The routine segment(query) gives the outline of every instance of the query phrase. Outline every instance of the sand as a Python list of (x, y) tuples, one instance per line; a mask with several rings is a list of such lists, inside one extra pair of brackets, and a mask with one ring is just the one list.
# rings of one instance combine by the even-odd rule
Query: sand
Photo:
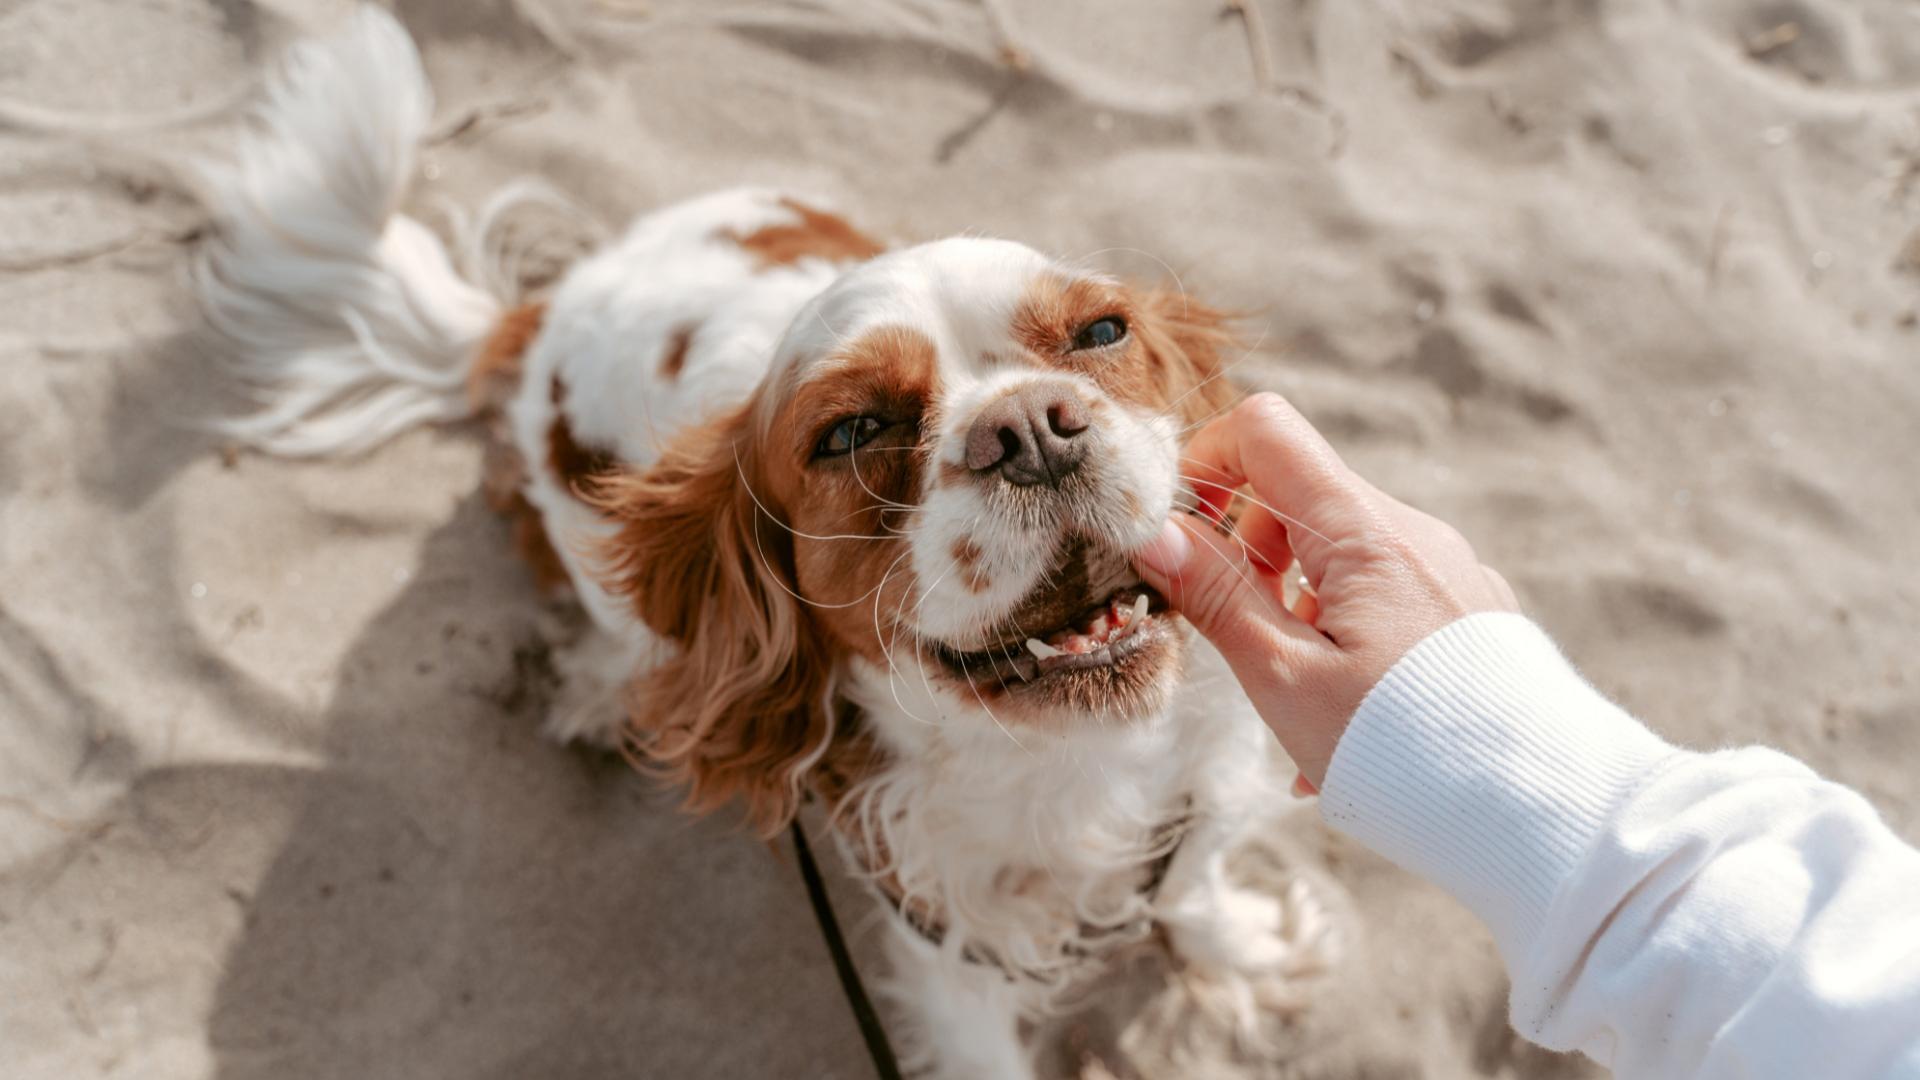
[[(1004, 235), (1150, 280), (1172, 271), (1197, 295), (1250, 312), (1238, 380), (1287, 394), (1379, 485), (1459, 525), (1592, 678), (1669, 737), (1696, 748), (1765, 741), (1866, 792), (1906, 837), (1920, 837), (1920, 426), (1920, 12), (1902, 2), (1256, 1), (1254, 23), (1211, 2), (1006, 3), (998, 28), (980, 5), (932, 0), (703, 3), (696, 0), (410, 0), (397, 6), (425, 50), (443, 118), (413, 203), (429, 217), (525, 174), (544, 177), (611, 225), (667, 199), (750, 179), (819, 188), (898, 241), (969, 231)], [(868, 1077), (790, 859), (717, 821), (692, 822), (618, 761), (553, 748), (535, 737), (563, 615), (541, 605), (478, 494), (479, 444), (469, 429), (418, 432), (357, 461), (301, 464), (228, 453), (186, 423), (224, 402), (181, 273), (203, 217), (167, 179), (163, 163), (220, 135), (278, 45), (344, 10), (317, 0), (14, 0), (0, 5), (0, 1068), (8, 1077)], [(1334, 899), (1350, 949), (1264, 1062), (1219, 1047), (1189, 1075), (1358, 1078), (1589, 1076), (1587, 1065), (1522, 1048), (1503, 1026), (1503, 978), (1485, 934), (1452, 902), (1300, 816), (1278, 843)], [(1102, 1001), (1050, 1041), (1052, 1073), (1128, 1069), (1101, 1049), (1130, 1024), (1126, 1001)], [(868, 925), (842, 881), (843, 915)]]

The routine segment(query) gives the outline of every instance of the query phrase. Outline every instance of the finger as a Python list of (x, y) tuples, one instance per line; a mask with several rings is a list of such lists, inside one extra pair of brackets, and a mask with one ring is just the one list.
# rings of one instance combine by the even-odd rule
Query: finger
[[(1240, 539), (1249, 550), (1249, 558), (1266, 574), (1285, 575), (1292, 571), (1294, 558), (1288, 539), (1287, 528), (1264, 509), (1255, 507), (1243, 518), (1239, 530)], [(1320, 610), (1317, 596), (1305, 588), (1305, 579), (1301, 577), (1302, 591), (1288, 610), (1307, 625), (1316, 625)]]
[(1507, 609), (1514, 612), (1521, 612), (1521, 606), (1514, 590), (1510, 584), (1499, 572), (1488, 566), (1482, 565), (1481, 569), (1493, 586), (1495, 591)]
[(1196, 509), (1203, 515), (1217, 522), (1227, 517), (1235, 488), (1207, 477), (1190, 478), (1186, 493), (1190, 496)]
[(1325, 645), (1325, 639), (1284, 609), (1277, 578), (1257, 576), (1232, 541), (1191, 515), (1176, 515), (1165, 524), (1159, 536), (1135, 553), (1135, 563), (1145, 581), (1156, 589), (1235, 665), (1264, 659), (1253, 654), (1272, 651), (1290, 640)]
[(1250, 507), (1239, 523), (1237, 534), (1250, 551), (1249, 558), (1266, 573), (1283, 573), (1291, 567), (1294, 557), (1285, 526), (1263, 508)]
[(1317, 627), (1321, 608), (1317, 594), (1309, 590), (1303, 589), (1291, 608), (1291, 613), (1302, 622), (1308, 625)]
[(1222, 470), (1189, 456), (1181, 456), (1181, 469), (1185, 490), (1204, 515), (1220, 520), (1230, 514), (1237, 494), (1244, 489), (1244, 479), (1234, 478)]
[(1312, 580), (1321, 580), (1334, 551), (1345, 539), (1356, 538), (1370, 517), (1367, 488), (1293, 406), (1273, 393), (1252, 396), (1232, 411), (1202, 428), (1185, 450), (1188, 475), (1197, 481), (1229, 487), (1248, 486), (1288, 528), (1291, 547)]

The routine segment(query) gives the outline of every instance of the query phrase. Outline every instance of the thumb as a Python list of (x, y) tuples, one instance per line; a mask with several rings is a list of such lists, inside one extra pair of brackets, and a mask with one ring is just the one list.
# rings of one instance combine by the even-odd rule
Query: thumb
[(1164, 523), (1160, 534), (1134, 553), (1134, 562), (1146, 583), (1158, 591), (1237, 668), (1245, 661), (1271, 660), (1273, 651), (1288, 638), (1324, 642), (1318, 633), (1285, 609), (1278, 579), (1257, 572), (1230, 540), (1193, 515), (1176, 513)]

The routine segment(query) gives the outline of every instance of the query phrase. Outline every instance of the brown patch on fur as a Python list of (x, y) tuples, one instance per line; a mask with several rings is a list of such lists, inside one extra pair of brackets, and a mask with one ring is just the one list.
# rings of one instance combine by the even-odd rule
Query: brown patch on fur
[(541, 515), (521, 491), (516, 490), (504, 500), (490, 501), (495, 510), (508, 519), (514, 550), (528, 565), (532, 572), (536, 587), (543, 592), (555, 595), (571, 595), (573, 590), (571, 577), (558, 551), (552, 543)]
[(524, 495), (528, 466), (515, 447), (503, 410), (519, 389), (525, 352), (539, 333), (545, 313), (545, 304), (531, 303), (508, 310), (481, 348), (468, 377), (468, 397), (475, 413), (487, 427), (482, 491), (490, 506), (508, 522), (514, 549), (531, 569), (537, 589), (556, 596), (571, 593), (571, 579), (546, 530), (540, 514)]
[[(1054, 275), (1041, 278), (1024, 297), (1013, 320), (1014, 335), (1037, 361), (1088, 376), (1115, 399), (1156, 411), (1174, 410), (1184, 424), (1193, 424), (1224, 411), (1242, 395), (1223, 377), (1221, 355), (1234, 345), (1227, 313), (1179, 293), (1156, 289), (1144, 293), (1091, 280)], [(1127, 337), (1114, 348), (1074, 352), (1071, 341), (1080, 329), (1108, 315), (1120, 317), (1128, 327)]]
[(566, 389), (561, 377), (554, 375), (550, 391), (555, 410), (548, 432), (548, 464), (563, 487), (578, 496), (586, 484), (612, 473), (618, 466), (618, 457), (609, 450), (579, 442), (573, 434), (564, 409)]
[[(937, 396), (936, 345), (922, 332), (899, 325), (871, 330), (846, 347), (824, 374), (799, 386), (777, 418), (771, 443), (789, 447), (784, 466), (771, 479), (792, 507), (791, 527), (805, 534), (860, 537), (827, 541), (796, 540), (795, 561), (801, 595), (829, 606), (819, 610), (820, 620), (841, 647), (883, 664), (889, 651), (912, 636), (895, 634), (890, 622), (904, 611), (913, 580), (911, 567), (897, 558), (903, 553), (902, 515), (889, 505), (916, 503), (925, 462), (919, 433), (938, 423), (934, 410)], [(894, 423), (870, 443), (843, 457), (809, 462), (821, 427), (840, 417), (863, 414), (883, 416)], [(865, 595), (870, 601), (838, 607)]]
[(951, 551), (951, 555), (955, 562), (964, 570), (970, 570), (976, 566), (983, 555), (979, 548), (971, 540), (963, 538), (955, 541)]
[(979, 565), (985, 554), (970, 539), (960, 539), (955, 542), (950, 554), (962, 572), (963, 583), (968, 591), (977, 595), (988, 590), (992, 583)]
[(660, 377), (669, 381), (676, 380), (684, 369), (694, 334), (698, 327), (691, 325), (683, 325), (675, 330), (669, 340), (658, 369)]
[(754, 255), (761, 270), (788, 265), (810, 257), (836, 262), (867, 260), (883, 252), (884, 247), (839, 216), (812, 208), (790, 198), (782, 198), (779, 204), (798, 217), (798, 222), (766, 226), (745, 234), (729, 230), (723, 234)]
[(941, 486), (951, 486), (972, 481), (974, 473), (963, 463), (958, 463), (947, 461), (941, 461), (938, 466), (938, 475)]
[[(838, 722), (825, 693), (837, 660), (849, 652), (882, 658), (889, 621), (912, 592), (911, 570), (895, 562), (904, 550), (886, 501), (901, 501), (916, 488), (919, 467), (917, 423), (932, 397), (934, 348), (923, 334), (895, 326), (863, 335), (823, 376), (797, 386), (766, 389), (736, 412), (680, 434), (646, 473), (618, 473), (595, 482), (588, 497), (618, 528), (602, 550), (610, 589), (629, 598), (642, 621), (681, 646), (676, 654), (635, 683), (628, 704), (646, 754), (668, 776), (689, 786), (686, 808), (705, 813), (738, 799), (755, 827), (769, 835), (789, 822), (797, 808), (796, 783), (812, 783), (826, 767), (857, 770), (863, 752)], [(873, 443), (841, 458), (813, 460), (821, 428), (847, 415), (882, 415), (897, 421)], [(807, 775), (793, 773), (819, 754)]]
[(504, 314), (482, 346), (468, 375), (467, 388), (470, 406), (477, 415), (490, 415), (503, 408), (518, 389), (524, 354), (543, 325), (546, 304), (530, 302), (511, 309)]
[(1126, 289), (1095, 280), (1044, 273), (1032, 284), (1016, 309), (1012, 322), (1013, 335), (1031, 357), (1051, 359), (1070, 355), (1073, 337), (1079, 329), (1096, 320), (1108, 316), (1119, 316), (1132, 325), (1130, 299)]

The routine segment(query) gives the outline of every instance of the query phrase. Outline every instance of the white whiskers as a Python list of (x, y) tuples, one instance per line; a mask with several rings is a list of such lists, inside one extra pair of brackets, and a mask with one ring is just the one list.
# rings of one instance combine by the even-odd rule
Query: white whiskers
[[(1249, 503), (1266, 511), (1290, 527), (1296, 527), (1336, 548), (1344, 547), (1344, 542), (1330, 537), (1296, 518), (1281, 511), (1256, 496), (1247, 493), (1244, 487), (1234, 487), (1218, 482), (1187, 476), (1188, 482), (1203, 485), (1236, 495)], [(1227, 475), (1216, 467), (1184, 456), (1180, 460), (1212, 470), (1222, 475)]]

